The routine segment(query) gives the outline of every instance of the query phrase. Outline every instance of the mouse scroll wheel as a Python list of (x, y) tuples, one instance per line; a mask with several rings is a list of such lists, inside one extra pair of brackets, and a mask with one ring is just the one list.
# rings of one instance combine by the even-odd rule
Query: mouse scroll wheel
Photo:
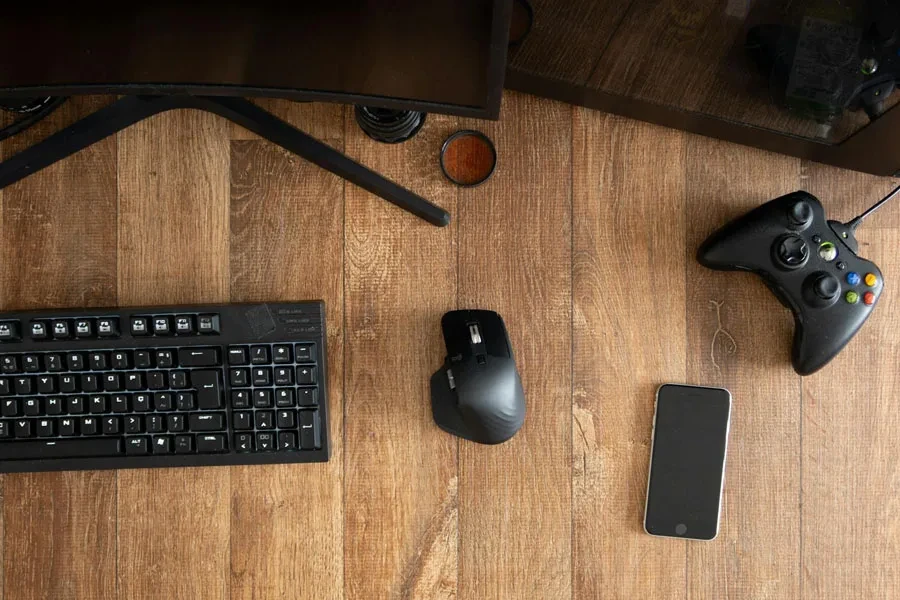
[(472, 345), (477, 345), (482, 343), (482, 338), (480, 333), (480, 329), (477, 323), (473, 323), (469, 325), (470, 338)]
[(453, 375), (452, 370), (448, 369), (446, 373), (447, 373), (448, 382), (450, 390), (455, 390), (456, 386), (455, 381), (455, 379)]

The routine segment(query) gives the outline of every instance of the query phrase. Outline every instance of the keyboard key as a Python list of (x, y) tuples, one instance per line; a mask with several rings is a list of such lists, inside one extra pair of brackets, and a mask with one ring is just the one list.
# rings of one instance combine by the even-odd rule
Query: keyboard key
[(291, 349), (290, 345), (275, 345), (273, 351), (273, 362), (276, 364), (286, 364), (292, 362)]
[(86, 338), (93, 337), (95, 328), (93, 319), (77, 319), (74, 324), (74, 333), (76, 338)]
[(295, 418), (294, 411), (290, 410), (282, 410), (277, 412), (277, 427), (280, 429), (291, 429), (295, 427)]
[(100, 390), (100, 381), (97, 375), (93, 374), (85, 374), (81, 376), (81, 390), (88, 393), (95, 392)]
[(253, 391), (253, 402), (255, 407), (260, 408), (268, 408), (272, 407), (272, 391), (267, 389), (258, 389)]
[(30, 377), (18, 377), (13, 379), (16, 394), (20, 395), (24, 395), (29, 394), (33, 392), (33, 379)]
[(156, 352), (156, 364), (158, 368), (164, 369), (173, 368), (175, 365), (175, 356), (172, 350), (160, 350)]
[(262, 430), (274, 429), (274, 411), (257, 411), (255, 414), (256, 428)]
[(139, 433), (143, 432), (143, 420), (141, 416), (135, 415), (130, 415), (125, 417), (124, 429), (126, 434), (132, 434)]
[(152, 398), (150, 394), (142, 393), (144, 394), (135, 394), (133, 398), (133, 410), (136, 412), (148, 412), (151, 410), (152, 402)]
[(104, 376), (104, 391), (111, 392), (123, 391), (122, 377), (120, 373), (106, 373)]
[(283, 368), (276, 368), (274, 371), (274, 381), (276, 385), (293, 385), (293, 368)]
[(270, 433), (257, 433), (256, 439), (257, 447), (257, 451), (272, 451), (275, 449), (274, 444), (274, 434)]
[(295, 450), (297, 447), (296, 434), (292, 432), (283, 431), (278, 433), (278, 449), (281, 451), (286, 451)]
[(59, 397), (51, 397), (46, 399), (46, 413), (51, 416), (57, 416), (63, 414), (63, 410), (64, 406), (63, 399)]
[(82, 435), (88, 436), (97, 434), (99, 430), (99, 425), (97, 417), (82, 417), (80, 425), (80, 431)]
[(277, 389), (275, 392), (275, 402), (277, 407), (282, 408), (295, 406), (294, 389)]
[(248, 348), (244, 346), (231, 346), (228, 350), (228, 364), (234, 366), (240, 366), (247, 365), (249, 361), (248, 354)]
[(297, 344), (295, 347), (295, 355), (297, 363), (315, 362), (314, 353), (315, 355), (315, 346), (312, 344)]
[(237, 409), (250, 407), (250, 390), (233, 390), (232, 393), (232, 407)]
[(32, 372), (32, 373), (41, 371), (41, 364), (40, 359), (38, 355), (24, 355), (22, 358), (23, 370), (26, 372)]
[(130, 368), (130, 359), (129, 352), (123, 351), (116, 351), (111, 354), (110, 363), (113, 369), (123, 370)]
[(89, 411), (93, 414), (101, 414), (107, 412), (108, 406), (107, 397), (103, 395), (92, 395), (89, 400)]
[(121, 431), (121, 418), (117, 416), (104, 417), (102, 423), (103, 433), (106, 435), (118, 435)]
[(55, 376), (49, 375), (42, 375), (37, 377), (37, 391), (41, 394), (52, 394), (57, 392), (57, 381)]
[(152, 371), (147, 373), (147, 387), (152, 390), (166, 389), (166, 382), (165, 373), (160, 371)]
[(137, 391), (145, 389), (142, 372), (133, 372), (125, 375), (124, 385), (126, 390), (131, 391)]
[(234, 439), (234, 445), (237, 452), (253, 452), (253, 433), (241, 433), (239, 434), (235, 434)]
[(180, 392), (176, 394), (176, 406), (179, 411), (190, 411), (196, 408), (195, 396), (193, 392)]
[(183, 371), (173, 371), (169, 373), (169, 377), (170, 387), (173, 389), (183, 389), (188, 387), (187, 373)]
[(54, 420), (50, 419), (41, 419), (37, 421), (36, 431), (37, 433), (37, 437), (53, 437), (55, 434)]
[(270, 362), (269, 357), (269, 348), (266, 346), (258, 346), (252, 346), (250, 350), (251, 363), (255, 365), (267, 364)]
[(111, 402), (112, 406), (112, 412), (119, 413), (126, 413), (130, 411), (130, 407), (129, 396), (125, 394), (117, 394), (112, 396)]
[(162, 336), (166, 336), (170, 335), (172, 331), (171, 318), (167, 316), (157, 316), (153, 318), (153, 329), (154, 335)]
[(108, 369), (108, 354), (104, 352), (93, 352), (88, 355), (88, 359), (91, 370), (100, 371)]
[(66, 412), (69, 414), (82, 414), (86, 411), (85, 404), (85, 398), (82, 396), (70, 396), (66, 398)]
[(240, 431), (253, 429), (252, 415), (248, 412), (234, 412), (232, 416), (233, 424), (233, 429)]
[(167, 416), (167, 428), (169, 432), (177, 433), (186, 431), (186, 426), (185, 419), (184, 415), (176, 414), (171, 414)]
[(97, 328), (98, 336), (105, 338), (117, 337), (119, 334), (119, 318), (102, 318), (97, 320)]
[(194, 326), (193, 317), (189, 315), (179, 315), (175, 317), (175, 332), (180, 335), (188, 335), (194, 333)]
[(272, 384), (272, 370), (269, 368), (263, 367), (261, 368), (254, 368), (252, 371), (252, 384), (255, 386), (267, 386)]
[(0, 460), (27, 460), (61, 458), (114, 456), (122, 454), (122, 444), (120, 439), (100, 438), (96, 439), (60, 440), (51, 442), (45, 441), (15, 442), (8, 442), (0, 444)]
[(20, 400), (13, 398), (7, 398), (2, 401), (2, 405), (0, 405), (0, 413), (4, 417), (15, 417), (21, 415)]
[(314, 388), (301, 388), (297, 390), (298, 401), (297, 405), (302, 407), (309, 406), (317, 406), (317, 390)]
[(199, 409), (204, 410), (221, 408), (223, 404), (223, 398), (220, 384), (218, 371), (212, 370), (191, 371), (191, 382), (193, 386), (197, 391), (197, 398)]
[(12, 394), (12, 388), (10, 384), (10, 380), (5, 378), (0, 378), (0, 396), (6, 396)]
[(305, 366), (300, 366), (296, 368), (296, 383), (299, 385), (306, 385), (315, 383), (316, 379), (315, 367)]
[(59, 426), (59, 436), (72, 436), (76, 435), (77, 428), (76, 427), (76, 420), (73, 418), (64, 418), (60, 419)]
[(126, 453), (128, 455), (144, 455), (148, 454), (148, 438), (143, 436), (139, 437), (135, 437), (127, 438), (125, 443)]
[(220, 331), (219, 315), (209, 314), (206, 315), (200, 315), (198, 318), (198, 333), (206, 335), (218, 334)]
[(78, 381), (75, 375), (59, 375), (59, 391), (65, 394), (76, 393), (78, 390)]
[(147, 432), (152, 433), (159, 433), (164, 431), (165, 424), (164, 419), (162, 415), (151, 415), (146, 418), (146, 428)]
[(147, 317), (131, 317), (129, 326), (131, 335), (139, 337), (148, 335), (149, 331), (149, 323)]
[(152, 355), (150, 351), (143, 350), (135, 351), (135, 368), (140, 369), (148, 369), (153, 367)]
[(65, 320), (54, 320), (51, 324), (51, 331), (53, 338), (59, 340), (71, 338), (71, 327), (69, 321)]
[(66, 359), (69, 371), (81, 371), (86, 369), (85, 355), (82, 353), (73, 352), (66, 355)]
[(154, 406), (157, 411), (169, 411), (174, 410), (174, 399), (172, 394), (167, 392), (162, 392), (154, 394)]
[(318, 410), (311, 411), (307, 410), (302, 410), (298, 414), (300, 425), (300, 445), (303, 450), (317, 449), (321, 448), (321, 435), (318, 414)]
[(189, 426), (191, 431), (201, 432), (212, 431), (217, 431), (225, 429), (225, 413), (196, 413), (189, 416)]
[(173, 452), (172, 444), (172, 440), (171, 436), (158, 436), (152, 439), (152, 454), (169, 454)]
[(201, 453), (217, 453), (227, 451), (226, 440), (224, 434), (207, 434), (197, 436), (197, 451)]
[(193, 436), (189, 435), (179, 435), (175, 437), (175, 450), (176, 454), (188, 454), (193, 452)]
[(12, 435), (11, 429), (9, 421), (0, 421), (0, 439), (10, 438)]
[(229, 370), (229, 382), (232, 387), (247, 387), (250, 385), (249, 374), (249, 369), (238, 368)]
[(30, 328), (29, 330), (31, 338), (35, 340), (41, 340), (46, 339), (49, 335), (48, 324), (44, 321), (34, 321), (30, 323)]
[(0, 372), (7, 374), (15, 374), (20, 372), (19, 367), (17, 356), (9, 355), (4, 356), (0, 357)]
[(29, 416), (38, 416), (42, 414), (40, 400), (37, 398), (29, 398), (24, 400), (23, 405), (23, 411), (24, 415)]
[(60, 372), (64, 370), (62, 355), (58, 354), (49, 354), (45, 356), (47, 371), (52, 372)]
[(221, 364), (219, 357), (219, 351), (215, 348), (202, 348), (193, 347), (189, 348), (181, 348), (178, 352), (178, 360), (181, 367), (202, 367), (217, 366)]
[(0, 342), (5, 342), (20, 340), (20, 331), (19, 329), (20, 325), (18, 321), (4, 321), (0, 323)]

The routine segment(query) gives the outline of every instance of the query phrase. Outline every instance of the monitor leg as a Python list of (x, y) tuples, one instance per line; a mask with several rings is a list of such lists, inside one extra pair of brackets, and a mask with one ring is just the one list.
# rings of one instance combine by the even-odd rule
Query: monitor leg
[(196, 109), (213, 113), (233, 121), (258, 135), (437, 226), (447, 226), (451, 218), (447, 212), (410, 191), (385, 178), (243, 98), (178, 95), (163, 96), (126, 96), (101, 109), (0, 163), (0, 190), (146, 118), (172, 109)]

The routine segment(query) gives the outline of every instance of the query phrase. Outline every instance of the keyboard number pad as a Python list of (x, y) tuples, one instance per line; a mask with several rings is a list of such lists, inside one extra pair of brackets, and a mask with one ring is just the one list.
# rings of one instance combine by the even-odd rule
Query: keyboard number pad
[(322, 448), (323, 425), (320, 419), (316, 343), (277, 343), (260, 345), (231, 346), (226, 349), (226, 367), (233, 426), (233, 450), (239, 453), (264, 452), (288, 452), (318, 449)]

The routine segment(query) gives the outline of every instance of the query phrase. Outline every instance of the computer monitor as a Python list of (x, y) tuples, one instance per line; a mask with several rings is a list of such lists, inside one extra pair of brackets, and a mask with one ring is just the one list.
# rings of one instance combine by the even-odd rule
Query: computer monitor
[[(300, 131), (249, 101), (247, 97), (275, 97), (303, 101), (323, 100), (410, 111), (435, 112), (482, 118), (498, 118), (504, 78), (512, 0), (333, 0), (289, 3), (257, 0), (250, 2), (152, 2), (115, 4), (17, 2), (3, 9), (0, 24), (0, 108), (14, 106), (18, 98), (45, 99), (27, 119), (35, 120), (55, 106), (53, 98), (82, 94), (113, 94), (123, 96), (110, 105), (0, 163), (0, 190), (138, 121), (169, 109), (190, 108), (213, 112), (441, 227), (449, 223), (450, 214)], [(0, 140), (11, 134), (0, 128)]]
[(510, 10), (510, 0), (327, 0), (323, 2), (280, 2), (257, 0), (250, 2), (211, 2), (70, 3), (16, 2), (4, 8), (0, 24), (0, 96), (45, 96), (83, 94), (173, 94), (281, 97), (296, 100), (322, 100), (486, 118), (498, 116), (504, 74)]

